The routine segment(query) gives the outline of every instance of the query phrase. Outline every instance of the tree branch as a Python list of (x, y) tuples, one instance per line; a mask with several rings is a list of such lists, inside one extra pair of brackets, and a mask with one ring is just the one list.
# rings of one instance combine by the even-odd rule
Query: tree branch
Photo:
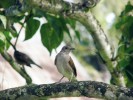
[(79, 81), (71, 83), (72, 82), (63, 83), (55, 84), (57, 83), (52, 84), (34, 85), (25, 86), (21, 87), (13, 88), (1, 91), (0, 92), (0, 99), (3, 100), (19, 100), (23, 98), (28, 98), (28, 100), (33, 100), (34, 97), (34, 99), (49, 98), (66, 97), (84, 97), (95, 98), (99, 98), (109, 100), (133, 100), (133, 89), (126, 88), (122, 87), (118, 87), (113, 85), (109, 85), (101, 82), (89, 81), (82, 81), (78, 82)]

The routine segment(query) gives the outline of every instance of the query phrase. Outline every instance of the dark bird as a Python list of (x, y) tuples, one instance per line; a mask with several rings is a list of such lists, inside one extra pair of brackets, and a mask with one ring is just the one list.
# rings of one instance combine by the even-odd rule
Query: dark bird
[(72, 59), (69, 55), (69, 53), (73, 50), (75, 49), (70, 46), (64, 46), (61, 50), (57, 55), (55, 59), (55, 64), (58, 70), (63, 76), (59, 81), (59, 82), (65, 77), (66, 77), (70, 80), (68, 81), (75, 81), (76, 79), (77, 73), (74, 63)]
[(7, 41), (11, 44), (14, 49), (14, 57), (17, 63), (23, 66), (26, 65), (30, 67), (31, 67), (31, 64), (33, 64), (39, 67), (39, 68), (43, 68), (37, 64), (27, 55), (17, 50), (15, 46), (7, 39)]

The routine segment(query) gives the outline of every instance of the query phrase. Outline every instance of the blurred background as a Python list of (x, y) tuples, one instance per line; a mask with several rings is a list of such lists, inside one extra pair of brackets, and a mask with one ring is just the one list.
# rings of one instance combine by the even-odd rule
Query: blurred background
[[(49, 52), (43, 45), (41, 41), (40, 32), (41, 31), (37, 31), (37, 32), (31, 39), (24, 41), (23, 42), (25, 35), (25, 31), (24, 29), (22, 30), (18, 40), (17, 46), (18, 50), (19, 50), (29, 55), (35, 62), (43, 67), (43, 69), (40, 69), (34, 65), (32, 65), (32, 68), (25, 66), (27, 72), (31, 77), (33, 81), (34, 84), (48, 84), (53, 83), (59, 81), (59, 80), (62, 76), (57, 70), (54, 64), (54, 60), (56, 55), (61, 49), (65, 44), (71, 44), (75, 49), (75, 51), (74, 51), (70, 54), (75, 64), (77, 71), (77, 79), (80, 81), (85, 81), (89, 80), (94, 81), (98, 81), (102, 82), (109, 83), (110, 81), (111, 76), (106, 66), (100, 57), (95, 47), (94, 42), (90, 34), (82, 24), (78, 22), (76, 22), (75, 31), (73, 29), (70, 25), (66, 25), (69, 27), (70, 34), (72, 39), (71, 40), (68, 34), (64, 33), (64, 37), (62, 43), (55, 49), (50, 53)], [(118, 44), (120, 36), (119, 31), (115, 29), (115, 24), (125, 6), (129, 0), (101, 0), (91, 11), (101, 25), (101, 26), (114, 47)], [(14, 70), (6, 60), (0, 56), (0, 90), (8, 89), (9, 88), (21, 86), (26, 85), (25, 79)], [(73, 97), (75, 98), (64, 98), (50, 99), (53, 100), (97, 100), (99, 99), (87, 98), (79, 98)], [(10, 47), (8, 51), (12, 56), (14, 51), (12, 47)], [(15, 27), (19, 30), (21, 26), (15, 23)], [(65, 78), (61, 81), (64, 82), (69, 81)], [(15, 44), (15, 38), (10, 41)], [(75, 2), (75, 1), (70, 0), (68, 1)], [(39, 19), (43, 21), (46, 19)]]

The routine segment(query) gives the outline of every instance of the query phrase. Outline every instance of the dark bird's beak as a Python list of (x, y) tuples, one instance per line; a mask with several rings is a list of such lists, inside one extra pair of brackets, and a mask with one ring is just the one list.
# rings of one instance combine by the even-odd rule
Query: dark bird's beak
[(75, 50), (75, 48), (70, 48), (70, 50)]

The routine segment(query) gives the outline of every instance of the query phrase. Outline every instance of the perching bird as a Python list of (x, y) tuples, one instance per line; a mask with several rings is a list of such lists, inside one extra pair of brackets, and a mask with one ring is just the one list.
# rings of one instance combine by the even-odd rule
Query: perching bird
[(62, 49), (57, 55), (55, 59), (55, 64), (58, 70), (63, 76), (59, 81), (59, 82), (65, 77), (66, 77), (70, 80), (68, 81), (72, 81), (76, 80), (77, 73), (76, 70), (74, 63), (72, 59), (69, 55), (69, 53), (73, 50), (75, 49), (70, 46), (64, 46)]
[(31, 67), (31, 64), (33, 64), (39, 67), (39, 68), (43, 68), (37, 64), (27, 55), (17, 50), (15, 46), (7, 39), (7, 41), (11, 44), (14, 49), (14, 57), (18, 64), (22, 65), (22, 66), (26, 65), (30, 67)]
[(37, 64), (27, 55), (23, 53), (18, 51), (19, 50), (15, 50), (14, 55), (15, 60), (16, 58), (17, 63), (21, 64), (22, 65), (26, 65), (30, 67), (31, 67), (31, 64), (33, 64), (39, 67), (39, 68), (43, 68)]

